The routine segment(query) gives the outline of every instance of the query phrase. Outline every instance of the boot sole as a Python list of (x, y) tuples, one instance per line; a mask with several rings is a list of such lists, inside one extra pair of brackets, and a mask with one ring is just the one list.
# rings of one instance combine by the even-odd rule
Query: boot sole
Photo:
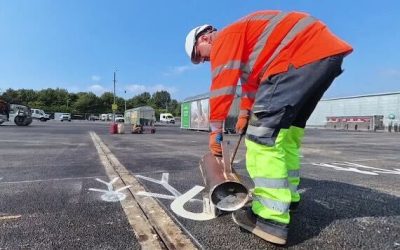
[(284, 245), (286, 244), (286, 240), (278, 237), (274, 235), (268, 233), (259, 229), (256, 228), (258, 227), (252, 227), (246, 224), (241, 223), (237, 221), (233, 214), (232, 213), (232, 218), (235, 223), (244, 229), (250, 232), (267, 241), (272, 243), (280, 245)]

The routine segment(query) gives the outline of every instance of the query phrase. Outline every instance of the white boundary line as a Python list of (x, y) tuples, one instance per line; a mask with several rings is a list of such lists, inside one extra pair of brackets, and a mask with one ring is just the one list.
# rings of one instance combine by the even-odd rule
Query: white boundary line
[(118, 178), (114, 185), (116, 189), (130, 185), (129, 191), (130, 193), (125, 200), (120, 201), (123, 209), (134, 232), (140, 244), (142, 249), (172, 249), (197, 249), (197, 248), (179, 226), (175, 224), (173, 220), (168, 215), (153, 197), (134, 195), (139, 192), (145, 192), (145, 189), (138, 181), (119, 161), (112, 153), (95, 132), (89, 132), (101, 160), (105, 168), (107, 174), (110, 180), (116, 177)]

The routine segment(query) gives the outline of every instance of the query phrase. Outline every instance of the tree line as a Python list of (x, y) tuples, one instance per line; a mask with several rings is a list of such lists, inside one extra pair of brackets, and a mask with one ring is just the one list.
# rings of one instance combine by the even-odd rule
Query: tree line
[[(50, 88), (37, 91), (30, 89), (21, 89), (15, 90), (10, 88), (1, 94), (0, 98), (10, 103), (26, 105), (32, 108), (42, 109), (47, 113), (62, 112), (76, 114), (89, 114), (98, 115), (104, 113), (112, 113), (112, 105), (114, 102), (114, 95), (110, 92), (105, 92), (100, 97), (91, 92), (85, 92), (71, 93), (64, 89), (57, 88), (55, 89)], [(147, 105), (153, 107), (156, 111), (157, 114), (163, 112), (171, 113), (175, 116), (180, 116), (180, 103), (176, 100), (171, 98), (169, 91), (158, 91), (152, 94), (148, 92), (144, 92), (138, 95), (133, 96), (126, 100), (126, 109), (134, 108)], [(124, 113), (125, 107), (125, 99), (116, 95), (115, 102), (118, 107), (116, 113)]]

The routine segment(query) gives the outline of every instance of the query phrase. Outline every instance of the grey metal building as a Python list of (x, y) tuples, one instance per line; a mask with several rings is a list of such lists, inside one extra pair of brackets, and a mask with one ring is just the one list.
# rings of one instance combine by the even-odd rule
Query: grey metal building
[[(400, 121), (400, 92), (392, 92), (390, 93), (386, 93), (365, 95), (345, 97), (340, 98), (322, 99), (318, 104), (308, 122), (307, 126), (322, 126), (326, 127), (328, 124), (328, 120), (332, 121), (336, 120), (338, 121), (345, 120), (349, 124), (365, 119), (366, 117), (383, 116), (382, 123), (383, 121), (383, 129), (387, 130), (395, 126), (397, 127)], [(374, 128), (369, 126), (368, 130), (372, 130)]]

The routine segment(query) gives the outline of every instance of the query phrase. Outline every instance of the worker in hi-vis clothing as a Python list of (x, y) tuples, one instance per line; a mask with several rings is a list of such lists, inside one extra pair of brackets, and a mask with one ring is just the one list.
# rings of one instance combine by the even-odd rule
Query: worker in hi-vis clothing
[(207, 61), (211, 61), (210, 117), (210, 125), (211, 129), (209, 147), (212, 153), (217, 156), (222, 155), (221, 144), (223, 136), (223, 124), (227, 116), (236, 93), (237, 82), (240, 78), (242, 88), (239, 117), (236, 126), (236, 133), (246, 133), (246, 168), (255, 185), (251, 207), (234, 212), (233, 217), (235, 223), (267, 241), (277, 244), (286, 244), (290, 217), (289, 210), (294, 210), (300, 202), (300, 196), (297, 190), (300, 180), (299, 174), (300, 166), (300, 149), (306, 123), (318, 102), (336, 77), (342, 73), (341, 65), (344, 57), (352, 52), (352, 47), (332, 33), (324, 23), (306, 13), (273, 11), (259, 11), (244, 17), (219, 31), (209, 24), (199, 26), (190, 31), (186, 38), (185, 49), (194, 64)]

